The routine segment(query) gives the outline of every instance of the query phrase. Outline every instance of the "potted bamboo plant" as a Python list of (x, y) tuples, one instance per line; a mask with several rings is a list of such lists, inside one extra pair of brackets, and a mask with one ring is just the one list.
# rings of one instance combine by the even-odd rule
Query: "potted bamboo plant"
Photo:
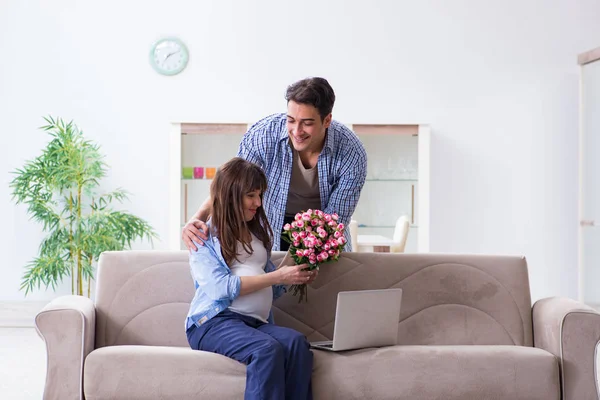
[(25, 163), (24, 167), (13, 172), (15, 176), (10, 184), (14, 202), (26, 204), (30, 218), (40, 223), (47, 234), (41, 243), (38, 256), (25, 267), (21, 288), (27, 294), (42, 285), (53, 288), (66, 277), (71, 276), (72, 294), (84, 295), (84, 281), (87, 281), (87, 296), (90, 296), (91, 281), (94, 276), (94, 267), (102, 251), (130, 249), (132, 241), (140, 239), (152, 240), (156, 235), (150, 225), (142, 219), (123, 211), (112, 209), (113, 200), (121, 203), (128, 198), (126, 192), (120, 189), (99, 195), (97, 191), (108, 167), (104, 161), (98, 146), (84, 138), (82, 133), (73, 122), (66, 123), (60, 118), (45, 117), (46, 125), (40, 128), (49, 133), (51, 139), (39, 157)]

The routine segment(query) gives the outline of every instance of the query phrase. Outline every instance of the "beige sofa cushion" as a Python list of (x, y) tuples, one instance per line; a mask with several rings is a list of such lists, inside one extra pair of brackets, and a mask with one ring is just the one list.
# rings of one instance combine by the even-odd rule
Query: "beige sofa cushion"
[(188, 252), (184, 251), (175, 252), (161, 251), (129, 251), (125, 252), (104, 252), (100, 257), (97, 277), (96, 302), (96, 348), (115, 345), (148, 345), (189, 347), (185, 332), (185, 320), (194, 292), (194, 285), (190, 271)]
[[(540, 349), (516, 346), (396, 346), (379, 349), (368, 349), (339, 353), (314, 351), (313, 393), (315, 399), (396, 399), (400, 400), (429, 399), (459, 400), (504, 399), (551, 400), (560, 398), (558, 363), (553, 355)], [(84, 391), (87, 400), (99, 400), (121, 398), (132, 400), (153, 398), (170, 399), (242, 399), (245, 385), (245, 365), (216, 354), (180, 348), (133, 346), (112, 346), (93, 351), (85, 360)]]
[(86, 359), (84, 369), (84, 391), (86, 400), (117, 399), (140, 400), (155, 399), (172, 400), (195, 399), (228, 399), (243, 398), (246, 369), (244, 364), (217, 354), (178, 347), (146, 346), (109, 346), (93, 351)]
[(387, 348), (360, 350), (346, 353), (334, 354), (323, 352), (316, 352), (313, 376), (313, 389), (320, 399), (391, 399), (406, 400), (423, 399), (458, 400), (560, 400), (559, 366), (556, 358), (544, 350), (518, 346), (396, 346)]
[[(285, 295), (274, 304), (275, 323), (297, 329), (311, 340), (332, 339), (337, 293), (343, 290), (378, 289), (394, 287), (403, 288), (402, 308), (399, 317), (399, 343), (414, 345), (453, 345), (482, 344), (532, 346), (532, 330), (531, 303), (526, 261), (522, 257), (470, 255), (345, 253), (339, 262), (323, 265), (318, 278), (308, 289), (308, 303), (298, 304), (296, 297)], [(97, 282), (96, 307), (96, 347), (116, 345), (129, 345), (188, 346), (184, 330), (184, 322), (194, 290), (189, 268), (188, 252), (131, 251), (127, 252), (104, 252), (100, 258)], [(279, 252), (272, 255), (276, 265), (285, 253)]]
[[(402, 254), (366, 253), (345, 253), (340, 261), (322, 266), (318, 277), (308, 289), (308, 304), (298, 304), (297, 298), (290, 295), (284, 296), (274, 304), (275, 323), (293, 328), (305, 334), (311, 340), (331, 339), (333, 335), (337, 293), (341, 291), (392, 288), (403, 288), (402, 306), (399, 318), (398, 344), (411, 345), (508, 345), (533, 346), (531, 305), (526, 260), (522, 257), (473, 255)], [(280, 257), (278, 253), (273, 257), (276, 262)]]

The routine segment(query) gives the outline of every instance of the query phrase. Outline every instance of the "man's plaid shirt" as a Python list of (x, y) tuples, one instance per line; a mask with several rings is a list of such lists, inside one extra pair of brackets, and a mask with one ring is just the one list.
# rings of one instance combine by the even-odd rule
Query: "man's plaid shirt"
[[(327, 131), (324, 146), (318, 158), (318, 167), (319, 187), (322, 211), (326, 213), (337, 213), (342, 223), (347, 227), (357, 204), (366, 177), (367, 167), (367, 157), (365, 149), (355, 133), (344, 125), (336, 121), (332, 121)], [(241, 141), (238, 152), (239, 156), (262, 167), (267, 177), (268, 187), (263, 199), (265, 211), (274, 233), (273, 250), (280, 250), (280, 235), (282, 230), (287, 201), (293, 162), (293, 155), (289, 142), (286, 114), (274, 114), (263, 119), (252, 125)], [(344, 229), (347, 243), (344, 250), (351, 251), (351, 245), (349, 229)]]

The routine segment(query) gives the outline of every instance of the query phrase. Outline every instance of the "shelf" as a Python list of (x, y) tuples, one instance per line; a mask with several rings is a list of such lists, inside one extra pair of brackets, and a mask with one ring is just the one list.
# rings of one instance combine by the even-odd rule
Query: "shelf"
[[(378, 225), (374, 225), (360, 224), (359, 223), (358, 228), (377, 228), (377, 229), (381, 228), (390, 229), (394, 229), (395, 227), (396, 226)], [(418, 228), (418, 225), (409, 225), (409, 228)]]
[[(419, 181), (416, 179), (366, 179), (366, 182), (412, 182), (416, 183)], [(198, 179), (190, 178), (181, 178), (182, 181), (212, 181), (212, 178), (202, 178)]]
[(418, 182), (418, 179), (378, 179), (368, 178), (367, 177), (366, 182)]
[[(366, 225), (359, 225), (358, 228), (368, 228), (379, 229), (383, 228), (388, 229), (393, 229), (396, 227), (392, 226), (384, 226)], [(418, 228), (418, 225), (410, 225), (409, 228)], [(186, 225), (184, 224), (180, 224), (180, 227), (182, 228)]]
[[(414, 182), (418, 182), (418, 180), (416, 179), (366, 179), (366, 182)], [(181, 178), (182, 181), (209, 181), (213, 179), (211, 178), (202, 178), (198, 179), (190, 178)]]
[(352, 124), (352, 130), (358, 135), (397, 135), (414, 136), (418, 136), (419, 130), (419, 125), (391, 124), (386, 125), (378, 124)]
[(249, 125), (245, 123), (242, 124), (238, 123), (181, 123), (181, 135), (194, 135), (203, 134), (207, 135), (220, 134), (234, 134), (243, 135), (247, 130)]
[[(418, 182), (418, 180), (416, 179), (366, 179), (366, 182), (414, 182)], [(181, 178), (182, 181), (210, 181), (214, 178), (201, 178), (197, 179), (191, 178)]]

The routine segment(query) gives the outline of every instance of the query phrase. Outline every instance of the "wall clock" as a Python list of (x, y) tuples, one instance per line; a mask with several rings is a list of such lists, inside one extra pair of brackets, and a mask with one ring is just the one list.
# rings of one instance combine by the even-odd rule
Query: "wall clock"
[(163, 75), (175, 75), (183, 71), (187, 65), (189, 57), (188, 49), (182, 41), (176, 38), (163, 38), (154, 43), (150, 51), (150, 62), (153, 68), (159, 73)]

